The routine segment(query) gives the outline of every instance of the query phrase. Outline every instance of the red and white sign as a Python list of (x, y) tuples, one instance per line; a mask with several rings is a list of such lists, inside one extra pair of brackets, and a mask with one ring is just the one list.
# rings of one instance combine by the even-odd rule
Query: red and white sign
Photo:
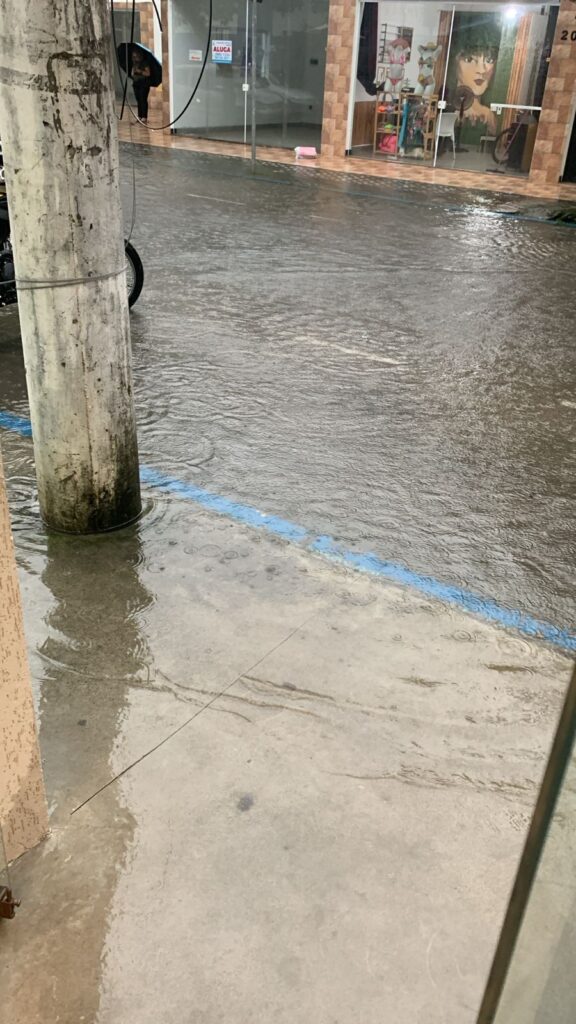
[(212, 61), (216, 63), (232, 63), (232, 40), (212, 40)]

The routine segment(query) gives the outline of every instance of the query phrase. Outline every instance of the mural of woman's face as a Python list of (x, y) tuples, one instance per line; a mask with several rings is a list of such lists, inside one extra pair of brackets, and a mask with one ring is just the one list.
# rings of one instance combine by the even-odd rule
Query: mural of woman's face
[(459, 55), (457, 60), (458, 74), (458, 84), (466, 86), (478, 97), (482, 96), (489, 86), (495, 70), (496, 60), (494, 55), (486, 53)]

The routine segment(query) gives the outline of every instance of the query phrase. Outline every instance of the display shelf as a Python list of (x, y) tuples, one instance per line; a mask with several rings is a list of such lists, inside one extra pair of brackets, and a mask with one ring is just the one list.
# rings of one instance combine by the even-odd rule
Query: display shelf
[[(374, 153), (398, 158), (419, 156), (423, 159), (432, 159), (434, 154), (436, 126), (438, 111), (438, 96), (422, 96), (412, 92), (404, 92), (398, 97), (387, 99), (384, 93), (380, 92), (377, 97), (374, 125), (373, 147)], [(395, 143), (390, 143), (389, 148), (383, 148), (381, 140), (383, 136), (391, 136), (395, 138)]]

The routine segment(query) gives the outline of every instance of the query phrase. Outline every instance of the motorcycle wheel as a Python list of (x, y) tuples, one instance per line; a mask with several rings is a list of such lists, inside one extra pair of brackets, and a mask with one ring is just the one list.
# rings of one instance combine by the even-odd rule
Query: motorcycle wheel
[(127, 263), (127, 277), (128, 299), (130, 309), (134, 305), (141, 293), (144, 281), (144, 271), (142, 262), (138, 253), (130, 242), (125, 242), (125, 251)]

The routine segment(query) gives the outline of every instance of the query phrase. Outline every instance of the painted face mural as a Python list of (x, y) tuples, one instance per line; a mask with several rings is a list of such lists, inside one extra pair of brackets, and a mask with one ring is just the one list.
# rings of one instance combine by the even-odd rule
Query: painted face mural
[(452, 79), (456, 104), (462, 115), (463, 121), (471, 125), (483, 126), (486, 131), (491, 134), (495, 132), (497, 127), (496, 115), (491, 111), (488, 93), (495, 74), (499, 52), (502, 29), (499, 14), (459, 15), (459, 22), (456, 26), (454, 46), (455, 59), (452, 66)]
[(495, 69), (496, 59), (492, 53), (480, 53), (475, 55), (463, 55), (458, 58), (458, 84), (463, 85), (471, 90), (477, 98), (484, 94), (490, 83)]

